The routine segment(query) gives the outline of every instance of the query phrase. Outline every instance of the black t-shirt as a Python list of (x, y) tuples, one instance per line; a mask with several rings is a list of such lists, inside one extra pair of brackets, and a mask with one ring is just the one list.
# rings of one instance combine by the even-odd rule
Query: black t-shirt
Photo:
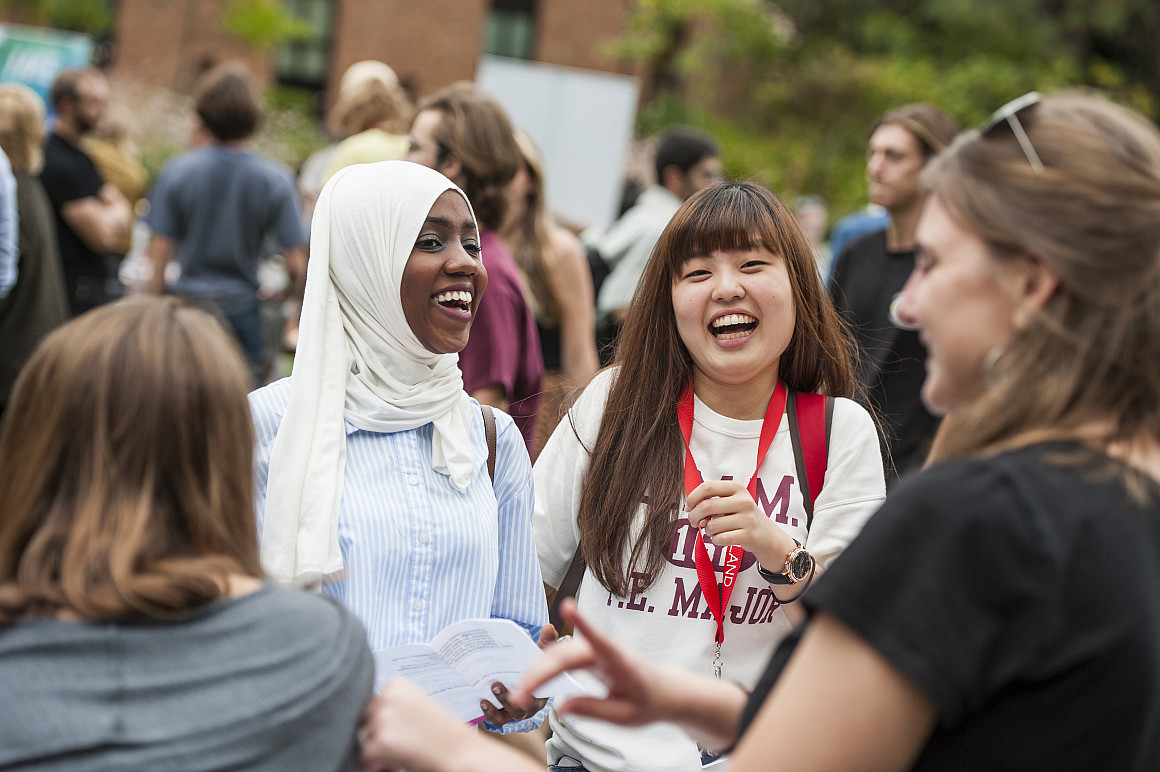
[[(1160, 485), (1137, 475), (1150, 503), (1135, 504), (1113, 473), (1117, 463), (1071, 443), (1051, 443), (981, 459), (943, 463), (902, 484), (803, 600), (811, 614), (823, 609), (844, 623), (934, 702), (939, 720), (914, 768), (933, 770), (1160, 770)], [(801, 636), (800, 627), (779, 649), (753, 695), (741, 726), (748, 725)]]
[(901, 291), (915, 264), (915, 251), (888, 252), (886, 230), (863, 236), (844, 249), (836, 264), (831, 291), (836, 307), (852, 327), (860, 355), (858, 379), (869, 401), (880, 417), (884, 434), (884, 456), (893, 461), (893, 469), (887, 464), (888, 483), (896, 476), (918, 469), (923, 462), (939, 422), (921, 403), (920, 392), (925, 376), (926, 351), (916, 332), (898, 329), (888, 320), (891, 300)]
[(44, 149), (44, 167), (39, 175), (56, 216), (59, 249), (70, 303), (74, 315), (108, 300), (106, 284), (115, 274), (116, 260), (107, 255), (91, 250), (61, 217), (61, 209), (67, 203), (85, 198), (98, 196), (104, 182), (89, 156), (80, 149), (54, 133), (49, 133)]
[(560, 371), (562, 361), (561, 338), (559, 325), (546, 326), (537, 321), (537, 327), (539, 335), (540, 347), (545, 371)]

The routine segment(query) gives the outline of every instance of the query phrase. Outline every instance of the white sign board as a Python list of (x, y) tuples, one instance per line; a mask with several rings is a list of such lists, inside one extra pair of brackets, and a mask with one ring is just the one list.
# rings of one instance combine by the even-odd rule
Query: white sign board
[(581, 226), (607, 227), (615, 219), (620, 201), (626, 160), (633, 134), (640, 85), (634, 77), (484, 55), (477, 66), (476, 84), (503, 104), (514, 124), (530, 134), (543, 153), (548, 203), (552, 210)]

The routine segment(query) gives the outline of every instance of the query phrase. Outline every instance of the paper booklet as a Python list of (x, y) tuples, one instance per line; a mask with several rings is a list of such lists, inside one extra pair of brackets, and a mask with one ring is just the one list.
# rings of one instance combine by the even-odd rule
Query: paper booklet
[[(488, 618), (462, 620), (447, 626), (428, 644), (403, 645), (373, 652), (375, 667), (375, 693), (379, 692), (392, 677), (401, 676), (416, 682), (428, 694), (466, 723), (476, 723), (484, 718), (479, 703), (485, 698), (498, 708), (500, 704), (491, 692), (491, 685), (499, 681), (511, 691), (517, 686), (528, 667), (540, 653), (540, 649), (523, 628), (508, 619)], [(536, 698), (587, 691), (566, 672), (544, 684), (535, 693)]]

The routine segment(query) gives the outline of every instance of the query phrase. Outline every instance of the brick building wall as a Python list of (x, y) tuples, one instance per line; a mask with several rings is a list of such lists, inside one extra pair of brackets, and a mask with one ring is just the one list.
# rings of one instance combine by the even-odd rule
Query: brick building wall
[[(389, 63), (414, 93), (421, 97), (456, 81), (473, 79), (476, 62), (484, 44), (484, 33), (490, 1), (482, 0), (341, 0), (337, 6), (328, 90), (332, 93), (342, 73), (350, 64), (361, 59), (374, 58)], [(631, 0), (539, 0), (536, 22), (535, 60), (548, 63), (613, 72), (629, 73), (625, 66), (600, 54), (601, 45), (619, 35)]]
[(482, 40), (482, 32), (489, 3), (485, 0), (337, 0), (335, 5), (334, 34), (331, 51), (328, 92), (334, 94), (339, 78), (349, 65), (362, 59), (377, 59), (392, 65), (404, 84), (420, 97), (458, 80), (471, 79)]
[[(404, 84), (420, 97), (458, 80), (471, 80), (483, 43), (490, 0), (334, 0), (327, 91), (332, 95), (345, 68), (358, 59), (380, 59), (395, 68)], [(112, 74), (186, 92), (207, 65), (226, 60), (246, 61), (259, 82), (272, 82), (274, 56), (253, 54), (240, 39), (221, 31), (224, 0), (118, 0)], [(632, 0), (541, 0), (537, 3), (535, 59), (549, 63), (627, 74), (626, 66), (602, 56), (601, 45), (619, 35)]]
[(114, 49), (111, 68), (114, 78), (145, 82), (183, 92), (189, 91), (200, 74), (210, 66), (223, 61), (243, 61), (260, 84), (272, 79), (271, 56), (256, 54), (240, 39), (221, 30), (224, 0), (118, 0)]
[(633, 0), (540, 0), (537, 20), (536, 59), (546, 63), (625, 74), (635, 74), (625, 63), (613, 61), (600, 49), (621, 33)]

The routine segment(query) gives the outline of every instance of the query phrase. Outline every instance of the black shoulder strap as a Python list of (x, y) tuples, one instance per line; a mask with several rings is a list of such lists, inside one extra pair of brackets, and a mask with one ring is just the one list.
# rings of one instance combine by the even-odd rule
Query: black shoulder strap
[[(790, 435), (798, 481), (807, 515), (807, 533), (812, 526), (816, 496), (811, 494), (810, 483), (806, 469), (801, 439), (801, 430), (798, 419), (798, 392), (790, 392), (786, 405)], [(806, 431), (816, 432), (820, 430), (824, 431), (824, 447), (828, 453), (835, 399), (826, 395), (824, 410), (824, 427), (814, 426), (806, 426)]]
[(549, 609), (549, 622), (559, 631), (564, 630), (564, 624), (559, 607), (564, 598), (574, 597), (577, 592), (586, 569), (583, 553), (580, 545), (578, 545), (576, 551), (555, 595)]
[(495, 419), (491, 406), (481, 404), (480, 407), (483, 419), (485, 431), (485, 438), (488, 450), (487, 467), (489, 476), (494, 486), (495, 479), (496, 436), (497, 438)]
[(827, 396), (825, 403), (825, 439), (827, 452), (831, 435), (832, 424), (835, 400), (832, 396)]

